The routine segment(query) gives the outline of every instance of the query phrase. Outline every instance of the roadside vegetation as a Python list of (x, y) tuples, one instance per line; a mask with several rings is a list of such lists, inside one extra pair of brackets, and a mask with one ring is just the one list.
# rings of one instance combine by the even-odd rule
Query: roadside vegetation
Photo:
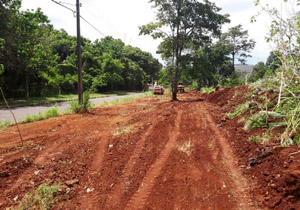
[(24, 196), (19, 205), (14, 209), (19, 210), (40, 209), (47, 210), (52, 209), (52, 208), (56, 202), (59, 202), (62, 198), (64, 196), (62, 192), (65, 187), (63, 185), (59, 184), (55, 184), (51, 185), (43, 183), (36, 190), (29, 192)]
[[(0, 17), (1, 21), (0, 28), (0, 86), (4, 91), (7, 98), (14, 98), (45, 97), (56, 95), (76, 93), (77, 85), (76, 37), (69, 35), (64, 29), (56, 30), (50, 23), (48, 18), (41, 9), (33, 10), (21, 11), (22, 0), (6, 0), (0, 2)], [(121, 40), (109, 36), (104, 38), (92, 41), (82, 36), (82, 53), (83, 87), (84, 91), (96, 93), (104, 93), (110, 91), (117, 91), (121, 90), (134, 91), (140, 91), (144, 89), (146, 84), (158, 79), (158, 73), (162, 66), (158, 60), (153, 57), (150, 53), (143, 51), (139, 48), (127, 45)], [(35, 99), (33, 103), (38, 102)]]
[[(23, 98), (13, 98), (7, 99), (8, 102), (11, 108), (21, 107), (26, 106), (34, 106), (52, 104), (63, 102), (66, 102), (75, 100), (79, 97), (78, 96), (77, 94), (62, 94), (60, 95), (46, 96)], [(111, 96), (128, 95), (136, 92), (131, 91), (124, 91), (120, 90), (122, 91), (111, 91), (103, 93), (90, 93), (90, 99), (97, 98), (109, 97)], [(7, 108), (3, 100), (4, 99), (0, 99), (0, 109), (5, 109)]]
[[(299, 42), (300, 38), (299, 19), (300, 17), (291, 6), (290, 1), (284, 1), (284, 6), (288, 15), (281, 14), (282, 11), (264, 4), (264, 1), (256, 1), (256, 5), (262, 8), (262, 11), (268, 14), (273, 20), (270, 27), (270, 33), (266, 40), (275, 45), (275, 50), (271, 52), (266, 63), (260, 62), (254, 66), (254, 71), (249, 77), (251, 92), (247, 95), (249, 101), (237, 106), (234, 112), (226, 114), (230, 118), (246, 113), (240, 121), (245, 121), (244, 130), (249, 131), (259, 127), (266, 127), (266, 132), (262, 135), (249, 138), (250, 141), (261, 142), (265, 143), (273, 139), (279, 139), (281, 146), (287, 146), (296, 144), (300, 145), (300, 69), (299, 65), (300, 61), (300, 53)], [(272, 131), (276, 128), (280, 128), (281, 132), (276, 134)], [(256, 15), (253, 19), (255, 22)]]

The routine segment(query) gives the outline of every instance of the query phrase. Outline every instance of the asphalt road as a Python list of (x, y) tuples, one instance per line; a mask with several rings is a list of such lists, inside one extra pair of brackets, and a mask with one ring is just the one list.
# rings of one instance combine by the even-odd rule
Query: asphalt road
[[(32, 116), (38, 114), (39, 112), (43, 114), (46, 110), (56, 105), (59, 111), (59, 112), (63, 112), (69, 108), (69, 102), (60, 102), (62, 103), (51, 104), (38, 106), (34, 106), (20, 107), (12, 109), (13, 112), (15, 116), (18, 121), (24, 119), (28, 115)], [(134, 94), (119, 96), (113, 96), (101, 98), (98, 98), (90, 99), (91, 102), (97, 106), (102, 104), (106, 102), (111, 102), (117, 99), (119, 99), (129, 97), (136, 97), (142, 93), (134, 93)], [(8, 110), (0, 110), (0, 121), (6, 121), (8, 120), (12, 122), (14, 121), (13, 117), (10, 111)]]

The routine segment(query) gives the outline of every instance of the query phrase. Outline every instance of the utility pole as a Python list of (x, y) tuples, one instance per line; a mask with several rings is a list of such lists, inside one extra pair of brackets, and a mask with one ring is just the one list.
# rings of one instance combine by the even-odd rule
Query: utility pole
[(76, 8), (77, 26), (77, 55), (78, 61), (77, 59), (78, 73), (78, 98), (79, 104), (82, 104), (83, 100), (83, 93), (82, 76), (82, 66), (81, 49), (81, 41), (80, 24), (80, 4), (79, 0), (76, 0)]

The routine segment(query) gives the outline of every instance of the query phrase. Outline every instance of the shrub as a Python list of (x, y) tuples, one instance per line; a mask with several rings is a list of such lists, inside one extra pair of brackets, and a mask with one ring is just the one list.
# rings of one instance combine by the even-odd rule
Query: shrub
[(92, 107), (92, 105), (90, 101), (90, 97), (88, 92), (85, 92), (83, 95), (83, 100), (82, 104), (79, 104), (78, 101), (74, 101), (70, 102), (70, 108), (72, 111), (72, 112), (76, 113), (85, 112), (89, 112), (89, 111)]

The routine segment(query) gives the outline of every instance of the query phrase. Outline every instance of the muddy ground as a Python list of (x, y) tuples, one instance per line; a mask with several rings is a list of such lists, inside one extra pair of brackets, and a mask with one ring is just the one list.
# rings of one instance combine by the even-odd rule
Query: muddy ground
[[(206, 96), (193, 91), (179, 95), (180, 101), (170, 102), (170, 96), (155, 96), (126, 103), (93, 109), (89, 114), (65, 115), (57, 118), (21, 125), (20, 127), (26, 146), (26, 161), (23, 154), (15, 125), (0, 132), (0, 209), (16, 208), (26, 193), (34, 190), (43, 183), (59, 183), (65, 186), (60, 195), (60, 199), (51, 209), (210, 209), (214, 210), (229, 209), (300, 209), (300, 154), (292, 154), (299, 151), (299, 147), (282, 148), (275, 144), (265, 145), (249, 142), (248, 137), (252, 134), (242, 130), (243, 125), (237, 123), (235, 118), (231, 120), (225, 117), (225, 113), (233, 110), (236, 104), (244, 100), (243, 97), (233, 97), (236, 91), (247, 93), (247, 86), (236, 89), (225, 89)], [(261, 133), (264, 129), (258, 129), (252, 132)]]

